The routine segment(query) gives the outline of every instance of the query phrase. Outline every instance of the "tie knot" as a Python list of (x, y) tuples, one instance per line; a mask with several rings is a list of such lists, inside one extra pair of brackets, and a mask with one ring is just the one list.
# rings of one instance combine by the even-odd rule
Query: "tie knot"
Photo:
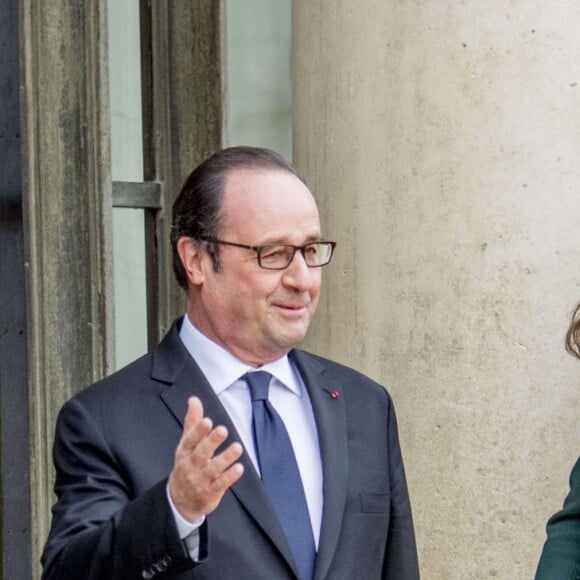
[(257, 371), (255, 372), (247, 373), (245, 376), (245, 380), (249, 386), (251, 395), (252, 401), (263, 400), (268, 400), (269, 385), (271, 377), (270, 373), (263, 371)]

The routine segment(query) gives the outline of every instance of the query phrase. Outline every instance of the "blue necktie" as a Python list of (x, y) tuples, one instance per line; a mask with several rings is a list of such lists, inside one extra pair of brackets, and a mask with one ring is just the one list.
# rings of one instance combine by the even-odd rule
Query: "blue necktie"
[(282, 420), (268, 400), (268, 394), (271, 375), (263, 370), (244, 375), (251, 392), (253, 416), (253, 435), (263, 483), (272, 502), (293, 554), (301, 580), (312, 580), (316, 554), (310, 519), (300, 475), (291, 442)]

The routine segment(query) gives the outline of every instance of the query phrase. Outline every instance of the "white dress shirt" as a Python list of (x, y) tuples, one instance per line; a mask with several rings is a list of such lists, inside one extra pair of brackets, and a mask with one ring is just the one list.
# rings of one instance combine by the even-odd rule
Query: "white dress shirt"
[[(318, 548), (323, 504), (322, 483), (322, 469), (316, 425), (309, 397), (301, 377), (287, 356), (258, 368), (271, 374), (273, 378), (270, 383), (269, 400), (284, 422), (292, 443), (303, 485), (316, 547)], [(241, 378), (248, 372), (258, 370), (241, 361), (196, 329), (186, 315), (183, 320), (179, 336), (198, 365), (228, 413), (239, 434), (245, 451), (259, 473), (259, 468), (252, 434), (252, 407), (248, 384)], [(189, 523), (178, 513), (169, 496), (170, 502), (181, 538), (185, 539), (192, 556), (197, 560), (198, 530), (205, 518)]]

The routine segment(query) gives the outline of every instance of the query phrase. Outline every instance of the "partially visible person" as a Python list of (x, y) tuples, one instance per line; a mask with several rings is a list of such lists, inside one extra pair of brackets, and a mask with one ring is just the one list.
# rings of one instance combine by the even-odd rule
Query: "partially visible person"
[[(547, 526), (547, 537), (536, 573), (535, 580), (580, 580), (580, 456), (572, 471), (570, 478), (570, 491), (564, 502), (563, 508), (549, 519)], [(580, 303), (574, 313), (566, 338), (566, 349), (573, 356), (580, 358)]]

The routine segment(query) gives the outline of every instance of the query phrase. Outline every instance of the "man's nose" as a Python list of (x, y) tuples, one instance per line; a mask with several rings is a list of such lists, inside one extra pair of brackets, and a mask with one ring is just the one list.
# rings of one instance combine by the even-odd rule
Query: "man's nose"
[(283, 279), (286, 285), (289, 285), (298, 288), (302, 290), (306, 290), (310, 288), (312, 284), (312, 274), (311, 270), (306, 263), (303, 253), (299, 250), (297, 250), (287, 268), (285, 269)]

